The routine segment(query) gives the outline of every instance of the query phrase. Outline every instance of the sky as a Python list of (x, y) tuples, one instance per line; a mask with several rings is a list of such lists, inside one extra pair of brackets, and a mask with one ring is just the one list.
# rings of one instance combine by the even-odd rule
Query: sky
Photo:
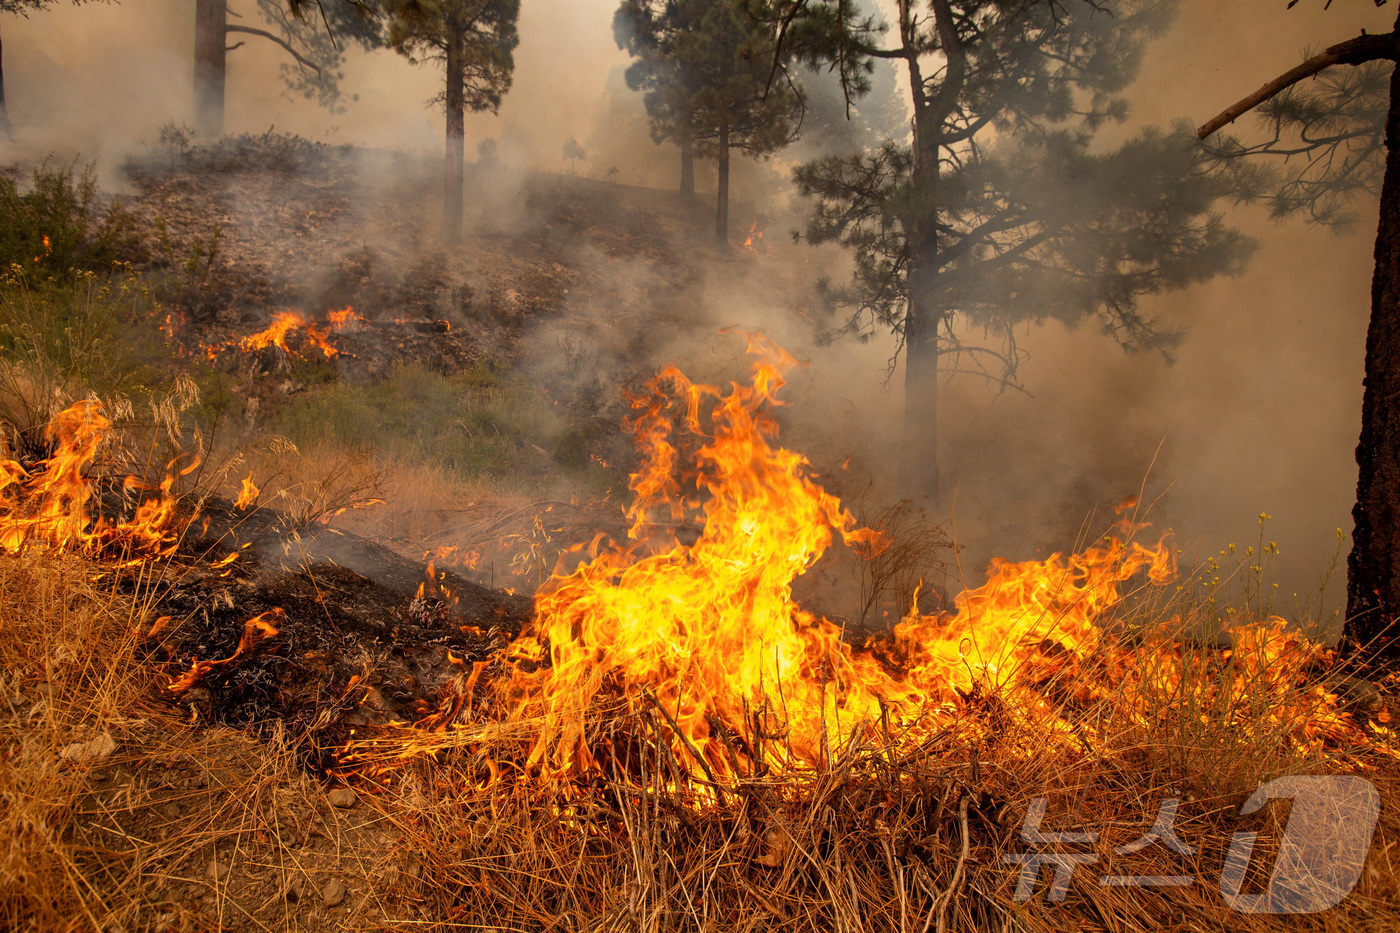
[[(1037, 484), (1102, 483), (1113, 496), (1126, 477), (1151, 472), (1150, 489), (1170, 489), (1159, 516), (1206, 548), (1253, 541), (1261, 511), (1272, 515), (1266, 534), (1284, 549), (1279, 567), (1292, 588), (1306, 591), (1336, 546), (1335, 528), (1350, 529), (1374, 220), (1370, 207), (1354, 235), (1339, 236), (1295, 223), (1276, 225), (1252, 210), (1235, 211), (1230, 218), (1263, 243), (1245, 275), (1150, 300), (1148, 308), (1187, 331), (1175, 364), (1125, 353), (1097, 334), (1044, 327), (1025, 333), (1032, 360), (1023, 374), (1034, 397), (1000, 397), (972, 385), (954, 385), (946, 397), (949, 484), (969, 501), (963, 521), (975, 522), (990, 487), (1004, 481), (1008, 497), (1035, 513)], [(154, 145), (158, 126), (190, 121), (193, 0), (127, 0), (119, 4), (64, 5), (26, 19), (0, 15), (7, 96), (20, 154), (52, 151), (98, 159), (105, 180), (118, 187), (121, 155)], [(1184, 118), (1197, 125), (1300, 60), (1303, 51), (1393, 26), (1395, 4), (1377, 9), (1371, 0), (1304, 0), (1289, 11), (1284, 0), (1184, 0), (1178, 24), (1150, 49), (1141, 77), (1128, 94), (1133, 108), (1127, 131)], [(502, 139), (518, 157), (546, 170), (560, 170), (559, 145), (568, 135), (587, 140), (618, 90), (618, 71), (628, 62), (610, 33), (615, 0), (523, 0), (514, 84), (498, 114), (468, 117), (468, 153), (486, 136)], [(389, 51), (352, 53), (345, 67), (346, 109), (336, 114), (287, 95), (275, 78), (285, 54), (254, 39), (230, 55), (226, 117), (229, 132), (290, 131), (319, 141), (440, 152), (444, 118), (426, 105), (437, 89), (433, 66), (415, 66)], [(234, 0), (231, 9), (256, 23), (254, 3)], [(754, 192), (740, 175), (736, 198), (756, 198)], [(1008, 462), (1006, 438), (1016, 438), (1014, 462)], [(880, 381), (872, 366), (867, 388)]]

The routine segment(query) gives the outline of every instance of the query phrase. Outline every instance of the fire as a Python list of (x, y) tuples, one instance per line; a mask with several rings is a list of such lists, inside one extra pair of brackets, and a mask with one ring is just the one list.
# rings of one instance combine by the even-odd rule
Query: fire
[(166, 688), (172, 693), (178, 694), (185, 692), (213, 671), (231, 664), (249, 652), (260, 642), (279, 634), (278, 628), (285, 616), (284, 610), (277, 608), (260, 614), (247, 620), (237, 648), (227, 659), (195, 661), (187, 672), (169, 682)]
[(246, 509), (255, 504), (260, 494), (260, 489), (252, 481), (252, 472), (241, 481), (241, 491), (234, 503), (235, 507), (241, 509)]
[[(858, 528), (839, 500), (819, 486), (805, 457), (775, 445), (777, 426), (768, 411), (793, 359), (766, 339), (750, 338), (750, 350), (759, 356), (751, 386), (733, 384), (728, 392), (693, 382), (670, 368), (649, 385), (650, 396), (633, 401), (638, 414), (627, 426), (644, 453), (643, 467), (631, 477), (630, 544), (594, 545), (589, 560), (567, 576), (551, 578), (536, 598), (537, 629), (512, 646), (517, 665), (513, 687), (521, 715), (544, 718), (529, 761), (551, 772), (588, 768), (595, 759), (584, 738), (586, 710), (606, 695), (618, 694), (633, 712), (659, 709), (679, 733), (674, 751), (679, 760), (700, 761), (712, 774), (731, 775), (734, 766), (718, 735), (782, 734), (784, 753), (762, 763), (774, 769), (816, 763), (834, 737), (893, 715), (910, 724), (922, 717), (927, 729), (972, 690), (1014, 689), (1034, 673), (1036, 654), (1050, 649), (1079, 657), (1095, 649), (1101, 636), (1093, 621), (1120, 599), (1119, 586), (1144, 571), (1155, 582), (1173, 574), (1170, 551), (1113, 537), (1080, 554), (1026, 564), (997, 563), (987, 585), (959, 597), (956, 614), (922, 616), (914, 607), (889, 642), (867, 652), (852, 649), (837, 626), (802, 609), (792, 599), (791, 584), (838, 539), (872, 554), (885, 545), (874, 532)], [(704, 523), (698, 541), (682, 545), (660, 520)], [(679, 437), (671, 421), (683, 408)], [(689, 459), (681, 448), (697, 444)]]
[(464, 550), (456, 546), (444, 546), (423, 552), (423, 560), (429, 562), (430, 570), (434, 564), (471, 570), (476, 569), (481, 559), (481, 553), (474, 549)]
[(0, 460), (0, 548), (12, 552), (33, 544), (94, 554), (117, 546), (148, 555), (161, 555), (173, 550), (178, 532), (175, 500), (171, 490), (176, 479), (198, 467), (197, 457), (182, 466), (180, 457), (168, 464), (165, 477), (154, 487), (130, 476), (123, 483), (125, 489), (154, 493), (139, 504), (132, 518), (113, 524), (99, 515), (95, 520), (87, 507), (94, 494), (87, 473), (113, 426), (101, 412), (101, 402), (83, 399), (55, 416), (45, 430), (45, 437), (53, 445), (53, 454), (30, 471), (14, 460)]
[[(796, 605), (791, 584), (839, 540), (867, 557), (889, 544), (855, 522), (836, 497), (822, 489), (805, 457), (776, 445), (776, 423), (769, 412), (793, 358), (764, 338), (749, 338), (757, 358), (751, 385), (732, 384), (728, 390), (693, 383), (674, 368), (664, 371), (632, 405), (637, 414), (627, 425), (644, 457), (632, 479), (628, 542), (592, 542), (580, 567), (549, 580), (536, 596), (536, 625), (510, 645), (511, 680), (502, 690), (508, 718), (529, 729), (526, 767), (546, 777), (583, 773), (620, 754), (598, 720), (666, 723), (672, 759), (723, 783), (745, 775), (804, 770), (830, 761), (834, 749), (856, 741), (910, 751), (934, 734), (954, 728), (998, 742), (997, 715), (1087, 742), (1091, 728), (1074, 713), (1111, 697), (1119, 713), (1140, 727), (1179, 699), (1184, 682), (1196, 677), (1195, 702), (1209, 705), (1210, 722), (1264, 734), (1293, 751), (1316, 752), (1362, 735), (1338, 710), (1337, 696), (1308, 679), (1329, 653), (1274, 618), (1231, 630), (1233, 651), (1181, 648), (1182, 619), (1168, 612), (1150, 623), (1163, 627), (1162, 650), (1148, 653), (1117, 638), (1111, 621), (1130, 593), (1160, 591), (1177, 577), (1176, 561), (1166, 543), (1140, 544), (1132, 539), (1146, 527), (1123, 517), (1109, 535), (1077, 553), (1018, 563), (994, 560), (986, 584), (957, 596), (952, 612), (922, 614), (916, 602), (887, 638), (860, 649), (848, 644), (838, 626)], [(698, 538), (686, 544), (671, 531), (679, 525), (699, 529)]]
[(320, 324), (295, 311), (282, 311), (277, 313), (268, 327), (254, 334), (241, 338), (235, 338), (220, 344), (206, 346), (205, 350), (208, 360), (216, 360), (222, 351), (232, 348), (252, 353), (274, 345), (290, 356), (301, 355), (287, 343), (300, 333), (303, 339), (328, 359), (338, 356), (341, 352), (331, 344), (331, 335), (352, 329), (369, 322), (348, 306), (338, 311), (328, 312), (326, 323)]
[(753, 222), (743, 243), (743, 247), (753, 252), (758, 252), (758, 242), (763, 238), (763, 233), (759, 228), (758, 222)]

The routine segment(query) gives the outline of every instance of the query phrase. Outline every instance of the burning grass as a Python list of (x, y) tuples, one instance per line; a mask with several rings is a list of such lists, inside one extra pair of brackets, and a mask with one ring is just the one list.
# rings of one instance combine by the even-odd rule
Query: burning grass
[[(1254, 832), (1258, 851), (1240, 890), (1270, 891), (1268, 856), (1286, 851), (1288, 821), (1282, 804), (1242, 807), (1260, 785), (1282, 775), (1357, 776), (1393, 801), (1400, 758), (1390, 723), (1389, 680), (1364, 681), (1303, 630), (1269, 614), (1258, 585), (1227, 606), (1217, 561), (1192, 572), (1168, 542), (1138, 543), (1144, 525), (1127, 509), (1113, 529), (1077, 552), (1024, 563), (994, 562), (986, 584), (958, 596), (951, 610), (922, 613), (916, 602), (893, 632), (853, 645), (837, 625), (794, 603), (791, 583), (840, 540), (875, 555), (890, 543), (857, 524), (798, 454), (777, 446), (772, 407), (790, 356), (758, 339), (753, 384), (707, 388), (669, 370), (637, 396), (628, 429), (642, 450), (625, 531), (566, 553), (535, 599), (535, 623), (509, 645), (474, 657), (447, 656), (457, 670), (413, 723), (363, 724), (338, 746), (330, 777), (356, 783), (385, 819), (378, 870), (396, 872), (356, 901), (302, 905), (281, 874), (264, 904), (245, 893), (305, 855), (298, 819), (275, 807), (280, 789), (315, 796), (290, 770), (296, 739), (264, 721), (268, 744), (244, 771), (251, 795), (206, 810), (185, 856), (112, 817), (123, 843), (93, 841), (114, 805), (74, 804), (94, 792), (75, 760), (101, 757), (128, 720), (171, 722), (160, 692), (191, 695), (212, 672), (232, 670), (280, 635), (280, 609), (246, 621), (238, 653), (155, 675), (140, 659), (151, 606), (92, 586), (93, 567), (43, 560), (33, 536), (0, 566), (14, 585), (0, 595), (26, 621), (0, 643), (15, 679), (3, 776), (15, 821), (7, 871), (10, 916), (39, 930), (59, 914), (144, 929), (350, 927), (530, 930), (900, 930), (1393, 929), (1400, 920), (1392, 856), (1400, 824), (1387, 806), (1354, 889), (1340, 906), (1301, 917), (1239, 911), (1225, 881), (1232, 841)], [(29, 691), (40, 679), (82, 698), (39, 745)], [(1078, 868), (1066, 883), (1018, 891), (1022, 863), (1069, 847)], [(161, 739), (203, 755), (213, 727), (180, 726)], [(163, 878), (187, 886), (204, 859), (207, 886), (156, 907)], [(1175, 836), (1137, 844), (1169, 811)], [(1178, 880), (1143, 887), (1101, 880), (1144, 876)], [(323, 859), (308, 879), (348, 870)]]

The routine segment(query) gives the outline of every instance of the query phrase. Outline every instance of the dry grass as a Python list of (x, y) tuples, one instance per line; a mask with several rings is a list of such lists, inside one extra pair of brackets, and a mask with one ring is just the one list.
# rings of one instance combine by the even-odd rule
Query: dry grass
[[(1248, 822), (1234, 816), (1245, 796), (1234, 792), (1187, 793), (1170, 763), (1153, 765), (1149, 745), (1124, 743), (1090, 753), (1040, 722), (1007, 722), (992, 747), (966, 742), (953, 729), (902, 755), (880, 742), (857, 743), (822, 770), (780, 778), (749, 776), (726, 785), (719, 804), (699, 774), (682, 780), (663, 762), (664, 733), (624, 767), (547, 791), (527, 779), (482, 787), (491, 758), (507, 750), (469, 741), (397, 772), (396, 781), (433, 789), (411, 815), (426, 861), (420, 894), (445, 929), (908, 931), (953, 930), (1388, 930), (1400, 923), (1391, 851), (1400, 836), (1400, 819), (1386, 808), (1362, 882), (1340, 908), (1305, 917), (1246, 915), (1224, 904), (1216, 885), (1231, 834), (1241, 828), (1277, 835), (1286, 811), (1275, 805)], [(1078, 870), (1065, 901), (1051, 902), (1045, 875), (1032, 900), (1016, 901), (1017, 870), (1002, 855), (1029, 850), (1017, 829), (1033, 798), (1050, 798), (1044, 829), (1100, 831), (1100, 861)], [(1145, 833), (1164, 798), (1183, 797), (1175, 829), (1197, 852), (1184, 857), (1158, 847), (1125, 858), (1108, 854)], [(1095, 885), (1098, 874), (1193, 875), (1200, 881), (1185, 888), (1121, 888)], [(1355, 761), (1392, 801), (1397, 777), (1392, 761), (1381, 768)]]
[[(155, 568), (133, 581), (78, 560), (32, 553), (0, 557), (0, 670), (5, 671), (0, 709), (0, 928), (22, 930), (225, 930), (910, 931), (1389, 930), (1400, 928), (1400, 889), (1392, 854), (1400, 840), (1397, 758), (1332, 708), (1333, 675), (1310, 667), (1302, 640), (1239, 640), (1229, 656), (1193, 637), (1231, 614), (1189, 585), (1133, 593), (1128, 614), (1113, 621), (1131, 646), (1115, 663), (1036, 680), (1038, 690), (1061, 701), (1037, 708), (993, 692), (973, 698), (916, 744), (873, 722), (852, 741), (833, 735), (830, 762), (775, 775), (754, 767), (740, 739), (729, 743), (738, 779), (717, 782), (677, 762), (676, 741), (665, 716), (600, 699), (589, 711), (588, 738), (603, 764), (596, 773), (545, 782), (524, 762), (538, 722), (505, 720), (485, 702), (478, 718), (440, 731), (382, 736), (345, 765), (361, 790), (358, 806), (341, 811), (298, 766), (298, 751), (276, 726), (261, 736), (188, 722), (161, 694), (147, 597), (161, 586)], [(1282, 801), (1241, 820), (1240, 803), (1263, 780), (1294, 773), (1359, 773), (1377, 785), (1385, 805), (1365, 870), (1354, 892), (1337, 909), (1300, 917), (1243, 914), (1224, 903), (1217, 882), (1232, 833), (1258, 830), (1265, 852), (1288, 818)], [(1098, 831), (1097, 862), (1078, 869), (1064, 901), (1050, 901), (1046, 875), (1030, 900), (1017, 900), (1018, 867), (1002, 857), (1030, 849), (1018, 831), (1033, 799), (1049, 798), (1043, 831)], [(449, 520), (410, 518), (484, 492), (406, 470), (396, 480), (403, 536), (448, 534)], [(1164, 799), (1181, 800), (1175, 830), (1196, 852), (1184, 856), (1158, 846), (1124, 857), (1113, 850), (1145, 833)], [(1098, 886), (1099, 874), (1191, 875), (1190, 887), (1128, 888)], [(63, 752), (106, 734), (112, 753), (85, 761)], [(1089, 701), (1070, 697), (1071, 675), (1094, 685)]]
[[(1400, 889), (1393, 860), (1400, 824), (1392, 803), (1400, 786), (1400, 758), (1393, 733), (1373, 720), (1387, 701), (1374, 691), (1360, 703), (1322, 648), (1273, 622), (1238, 628), (1228, 652), (1200, 636), (1243, 617), (1243, 607), (1228, 613), (1217, 561), (1177, 586), (1141, 587), (1112, 621), (1125, 639), (1092, 659), (1032, 679), (1046, 705), (997, 689), (969, 697), (926, 738), (912, 742), (878, 722), (829, 739), (830, 761), (815, 767), (760, 757), (785, 769), (780, 777), (754, 764), (755, 734), (726, 741), (736, 779), (717, 781), (705, 766), (683, 768), (681, 747), (663, 711), (604, 697), (588, 708), (585, 736), (599, 769), (545, 780), (527, 760), (540, 720), (502, 721), (503, 696), (477, 689), (474, 715), (445, 730), (384, 736), (358, 744), (348, 764), (393, 796), (413, 787), (409, 819), (427, 861), (419, 893), (443, 929), (907, 931), (1390, 930), (1400, 927)], [(1242, 818), (1241, 806), (1256, 788), (1280, 775), (1362, 775), (1378, 788), (1384, 808), (1360, 881), (1340, 907), (1304, 916), (1249, 914), (1232, 909), (1219, 888), (1227, 850), (1237, 831), (1261, 836), (1245, 891), (1262, 891), (1290, 811), (1283, 800)], [(1035, 849), (1021, 835), (1021, 823), (1038, 797), (1049, 801), (1042, 831), (1098, 832), (1094, 862), (1078, 869), (1063, 901), (1050, 900), (1048, 867), (1030, 899), (1017, 898), (1018, 866), (1003, 857)], [(1160, 844), (1129, 854), (1114, 851), (1144, 835), (1166, 800), (1180, 801), (1174, 829), (1193, 852), (1180, 854)], [(1100, 875), (1189, 876), (1195, 883), (1177, 888), (1099, 885)]]
[[(0, 633), (0, 664), (5, 672), (0, 720), (0, 929), (34, 931), (138, 931), (375, 929), (389, 918), (422, 917), (387, 881), (404, 861), (404, 835), (370, 799), (347, 811), (330, 806), (326, 788), (299, 769), (299, 755), (279, 731), (260, 737), (226, 728), (196, 726), (159, 694), (156, 668), (143, 654), (151, 620), (140, 599), (121, 593), (111, 576), (84, 562), (46, 555), (0, 556), (0, 599), (6, 622)], [(333, 880), (345, 886), (345, 898), (332, 908), (321, 894)], [(65, 750), (107, 736), (88, 758)]]

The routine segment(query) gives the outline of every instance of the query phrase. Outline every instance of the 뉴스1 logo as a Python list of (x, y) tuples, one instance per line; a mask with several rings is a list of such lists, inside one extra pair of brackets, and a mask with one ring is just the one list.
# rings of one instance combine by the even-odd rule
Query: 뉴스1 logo
[[(1276, 779), (1258, 788), (1241, 807), (1240, 816), (1256, 813), (1270, 799), (1291, 798), (1292, 807), (1266, 887), (1260, 893), (1241, 893), (1258, 834), (1247, 830), (1233, 833), (1217, 885), (1227, 905), (1243, 913), (1278, 914), (1316, 913), (1336, 906), (1351, 892), (1362, 872), (1380, 810), (1380, 796), (1369, 780), (1354, 776), (1289, 776)], [(1063, 901), (1077, 867), (1097, 863), (1097, 832), (1050, 832), (1041, 830), (1049, 799), (1033, 798), (1019, 834), (1029, 851), (1003, 854), (1003, 862), (1021, 865), (1014, 899), (1021, 903), (1033, 897), (1043, 867), (1054, 868), (1046, 898), (1052, 902)], [(1183, 855), (1193, 855), (1197, 849), (1179, 838), (1174, 825), (1180, 799), (1168, 798), (1160, 804), (1151, 827), (1140, 839), (1114, 849), (1116, 855), (1129, 855), (1157, 844)], [(1099, 886), (1149, 887), (1193, 885), (1200, 879), (1192, 875), (1103, 875), (1097, 876)]]

